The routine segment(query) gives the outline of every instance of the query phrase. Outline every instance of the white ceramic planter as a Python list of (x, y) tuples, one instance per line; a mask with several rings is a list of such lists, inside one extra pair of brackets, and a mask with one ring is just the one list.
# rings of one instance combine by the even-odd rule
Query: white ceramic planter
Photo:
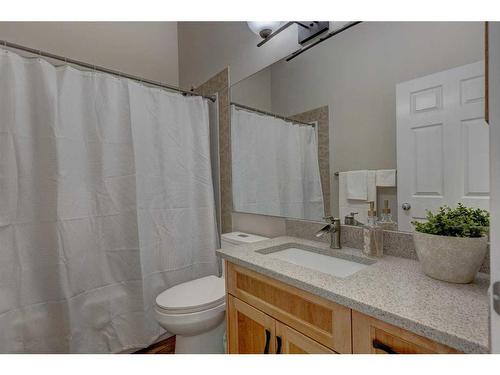
[(439, 280), (455, 283), (469, 283), (473, 281), (483, 262), (487, 251), (487, 245), (488, 241), (486, 236), (478, 238), (472, 238), (441, 236), (416, 232), (413, 237), (418, 258), (426, 275)]

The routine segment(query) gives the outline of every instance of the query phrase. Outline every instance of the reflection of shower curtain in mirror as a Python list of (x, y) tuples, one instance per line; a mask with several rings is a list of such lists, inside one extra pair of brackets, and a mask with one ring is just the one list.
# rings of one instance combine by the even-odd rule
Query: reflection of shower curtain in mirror
[(155, 322), (153, 311), (155, 295), (175, 284), (217, 272), (215, 251), (217, 240), (209, 148), (208, 105), (201, 97), (185, 97), (104, 74), (80, 71), (69, 67), (55, 67), (43, 60), (23, 58), (11, 52), (0, 51), (0, 353), (108, 353), (146, 347), (165, 331)]
[(231, 118), (233, 203), (235, 211), (321, 221), (324, 214), (323, 198), (320, 178), (316, 135), (314, 127), (295, 124), (273, 117), (238, 109), (233, 105)]

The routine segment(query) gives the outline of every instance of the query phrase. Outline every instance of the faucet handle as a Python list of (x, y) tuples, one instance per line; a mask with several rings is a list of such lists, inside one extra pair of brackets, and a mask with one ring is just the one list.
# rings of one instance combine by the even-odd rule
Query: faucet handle
[(335, 224), (339, 223), (340, 225), (340, 219), (338, 218), (336, 218), (330, 215), (331, 216), (328, 216), (324, 217), (324, 220), (331, 224)]

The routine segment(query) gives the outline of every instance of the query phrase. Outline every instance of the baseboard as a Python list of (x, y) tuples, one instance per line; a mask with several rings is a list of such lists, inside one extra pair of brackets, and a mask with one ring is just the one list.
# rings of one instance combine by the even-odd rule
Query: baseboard
[(135, 352), (134, 354), (175, 354), (175, 342), (176, 336), (172, 336), (170, 337), (155, 343), (146, 348), (140, 350)]

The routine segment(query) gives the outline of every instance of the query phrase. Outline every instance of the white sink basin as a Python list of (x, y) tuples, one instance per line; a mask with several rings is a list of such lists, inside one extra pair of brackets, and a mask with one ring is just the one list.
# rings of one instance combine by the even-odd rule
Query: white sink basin
[(324, 273), (343, 278), (353, 274), (369, 266), (369, 264), (364, 264), (331, 256), (321, 254), (310, 251), (292, 247), (272, 252), (267, 254), (267, 256), (278, 259)]

